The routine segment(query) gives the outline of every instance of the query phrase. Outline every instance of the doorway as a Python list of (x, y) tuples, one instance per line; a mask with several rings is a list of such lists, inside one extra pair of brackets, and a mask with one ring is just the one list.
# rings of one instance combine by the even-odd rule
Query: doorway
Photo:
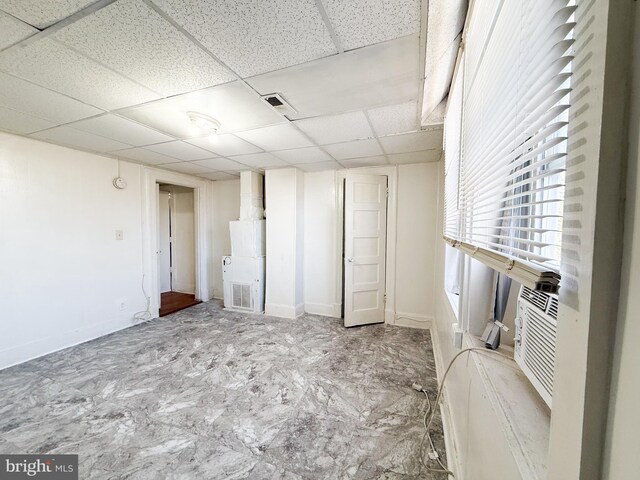
[(347, 174), (344, 185), (343, 244), (343, 290), (344, 324), (347, 327), (378, 323), (383, 323), (385, 319), (386, 287), (386, 258), (388, 177), (380, 175)]
[(195, 201), (194, 188), (161, 183), (157, 183), (158, 217), (157, 221), (158, 231), (158, 283), (160, 290), (160, 308), (159, 315), (164, 316), (200, 303), (196, 296), (196, 268)]

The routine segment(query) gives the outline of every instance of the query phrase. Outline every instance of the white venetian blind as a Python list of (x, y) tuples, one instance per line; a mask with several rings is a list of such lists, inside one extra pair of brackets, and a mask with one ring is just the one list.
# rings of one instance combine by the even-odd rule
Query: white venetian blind
[(444, 129), (445, 171), (444, 225), (444, 236), (458, 240), (460, 233), (459, 190), (459, 183), (461, 143), (462, 101), (463, 57), (459, 57), (455, 70), (447, 104)]
[[(464, 101), (458, 196), (461, 231), (445, 230), (445, 236), (469, 252), (480, 253), (479, 258), (492, 266), (504, 264), (509, 271), (516, 264), (557, 284), (560, 260), (565, 160), (566, 153), (572, 37), (574, 8), (569, 0), (475, 0), (465, 38)], [(450, 193), (445, 183), (445, 197)]]

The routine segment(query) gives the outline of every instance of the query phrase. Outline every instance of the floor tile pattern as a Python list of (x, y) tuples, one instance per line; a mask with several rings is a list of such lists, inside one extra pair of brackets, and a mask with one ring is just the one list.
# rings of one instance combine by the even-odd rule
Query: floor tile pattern
[[(436, 386), (434, 361), (429, 331), (382, 325), (345, 329), (340, 320), (311, 315), (292, 320), (227, 312), (216, 302), (209, 302), (13, 367), (0, 372), (0, 453), (79, 453), (81, 478), (110, 479), (444, 479), (444, 475), (427, 471), (418, 459), (426, 397), (411, 389), (412, 382), (420, 381), (434, 399)], [(441, 454), (445, 453), (439, 416), (432, 437)]]

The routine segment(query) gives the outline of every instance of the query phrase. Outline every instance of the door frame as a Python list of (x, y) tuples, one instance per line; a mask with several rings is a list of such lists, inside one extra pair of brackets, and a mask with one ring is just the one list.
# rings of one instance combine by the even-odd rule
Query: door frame
[(385, 323), (395, 324), (396, 311), (396, 250), (397, 228), (397, 166), (391, 166), (365, 167), (337, 171), (336, 178), (336, 196), (337, 214), (336, 235), (335, 239), (337, 247), (336, 249), (335, 266), (336, 275), (335, 280), (336, 289), (335, 294), (336, 303), (340, 306), (342, 312), (343, 302), (344, 280), (343, 272), (344, 268), (343, 261), (344, 206), (344, 181), (349, 174), (357, 174), (386, 176), (389, 193), (387, 207), (387, 228), (385, 264), (386, 275), (385, 284), (386, 303), (384, 311)]
[(150, 312), (153, 318), (159, 317), (160, 301), (157, 254), (158, 250), (158, 205), (156, 193), (156, 184), (164, 183), (192, 188), (194, 192), (195, 240), (195, 268), (196, 298), (203, 301), (211, 300), (210, 283), (210, 272), (211, 254), (208, 248), (208, 235), (210, 222), (207, 215), (211, 201), (211, 194), (210, 181), (169, 171), (157, 169), (150, 167), (144, 167), (143, 184), (143, 200), (142, 225), (144, 286), (150, 298)]

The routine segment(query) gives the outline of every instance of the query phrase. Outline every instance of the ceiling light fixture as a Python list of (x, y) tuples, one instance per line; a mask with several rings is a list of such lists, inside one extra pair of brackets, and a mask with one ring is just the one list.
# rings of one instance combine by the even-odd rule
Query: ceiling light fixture
[(221, 126), (220, 122), (211, 117), (201, 113), (190, 111), (186, 113), (190, 121), (189, 128), (189, 133), (193, 136), (201, 136), (208, 135), (209, 140), (214, 143), (218, 141), (218, 132)]

